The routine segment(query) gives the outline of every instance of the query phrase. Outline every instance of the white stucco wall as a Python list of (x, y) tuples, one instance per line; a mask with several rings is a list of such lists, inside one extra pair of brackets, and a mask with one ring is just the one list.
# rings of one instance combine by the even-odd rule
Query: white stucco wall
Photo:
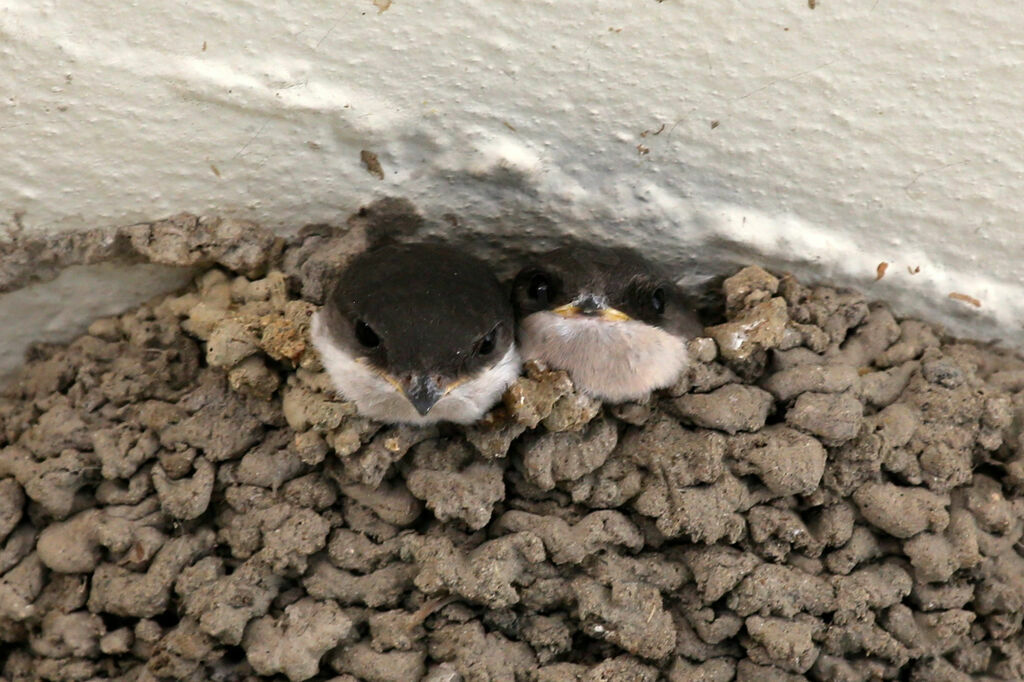
[[(1024, 310), (1019, 263), (1024, 253), (1017, 225), (1024, 204), (1021, 87), (1024, 83), (1024, 15), (1016, 2), (936, 3), (925, 0), (802, 1), (743, 3), (659, 1), (363, 0), (345, 2), (245, 0), (110, 2), (99, 0), (6, 0), (0, 4), (0, 197), (1, 221), (30, 233), (124, 224), (184, 211), (242, 217), (288, 231), (309, 222), (336, 222), (371, 198), (387, 194), (410, 198), (439, 226), (505, 235), (490, 245), (566, 231), (638, 246), (677, 268), (684, 281), (695, 281), (748, 261), (856, 286), (895, 303), (899, 311), (947, 322), (959, 333), (1016, 340)], [(369, 174), (360, 159), (362, 149), (378, 154), (384, 179)], [(980, 308), (946, 298), (954, 290), (981, 300)], [(873, 282), (880, 261), (891, 263), (884, 280)]]

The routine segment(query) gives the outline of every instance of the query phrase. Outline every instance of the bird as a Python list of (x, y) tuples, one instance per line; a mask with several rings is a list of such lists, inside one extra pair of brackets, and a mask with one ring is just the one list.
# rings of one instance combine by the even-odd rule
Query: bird
[(399, 244), (389, 243), (363, 252), (350, 261), (311, 320), (311, 337), (333, 386), (343, 398), (354, 403), (359, 414), (384, 423), (422, 425), (446, 422), (471, 425), (490, 409), (521, 372), (521, 363), (515, 342), (514, 317), (508, 293), (485, 263), (459, 250), (442, 244), (416, 243)]
[(540, 256), (520, 270), (512, 282), (513, 300), (518, 322), (517, 338), (523, 362), (537, 361), (551, 369), (566, 370), (577, 389), (609, 404), (644, 400), (653, 390), (673, 385), (688, 365), (687, 340), (700, 334), (702, 327), (695, 312), (687, 308), (680, 288), (660, 270), (631, 249), (578, 244), (559, 248)]

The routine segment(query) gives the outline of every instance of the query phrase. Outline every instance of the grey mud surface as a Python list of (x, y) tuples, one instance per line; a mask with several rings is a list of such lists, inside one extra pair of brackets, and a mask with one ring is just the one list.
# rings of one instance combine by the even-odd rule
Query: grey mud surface
[(35, 348), (23, 371), (0, 399), (0, 680), (433, 680), (708, 680), (1024, 680), (1023, 456), (1024, 361), (995, 349), (947, 338), (927, 324), (895, 317), (859, 295), (747, 268), (724, 283), (722, 321), (690, 344), (695, 362), (681, 383), (644, 404), (603, 406), (575, 392), (566, 375), (531, 366), (484, 422), (471, 428), (387, 428), (363, 419), (333, 396), (308, 338), (308, 321), (331, 273), (362, 247), (360, 216), (343, 231), (313, 230), (285, 245), (248, 231), (227, 238), (173, 221), (137, 228), (132, 249), (168, 264), (216, 263), (189, 290), (95, 324), (69, 346)]

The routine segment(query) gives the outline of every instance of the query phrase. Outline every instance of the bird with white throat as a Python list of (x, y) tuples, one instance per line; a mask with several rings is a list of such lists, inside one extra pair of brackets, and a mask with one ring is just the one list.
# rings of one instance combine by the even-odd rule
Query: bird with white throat
[(337, 393), (355, 404), (360, 415), (383, 422), (423, 425), (444, 421), (466, 424), (476, 421), (499, 400), (522, 369), (514, 338), (514, 319), (508, 295), (485, 263), (449, 246), (428, 244), (391, 244), (362, 253), (349, 263), (312, 321), (311, 337)]
[(579, 391), (611, 403), (645, 399), (653, 390), (673, 385), (688, 365), (687, 340), (700, 333), (701, 325), (695, 313), (686, 306), (680, 288), (660, 270), (629, 249), (577, 245), (557, 249), (542, 256), (520, 271), (513, 282), (513, 296), (518, 322), (518, 341), (523, 361), (539, 361), (550, 368), (566, 370)]

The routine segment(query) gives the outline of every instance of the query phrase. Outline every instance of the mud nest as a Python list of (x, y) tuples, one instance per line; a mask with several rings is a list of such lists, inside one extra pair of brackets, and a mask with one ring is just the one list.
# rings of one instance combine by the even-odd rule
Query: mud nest
[[(747, 268), (724, 283), (724, 321), (690, 344), (695, 363), (679, 384), (643, 404), (607, 406), (575, 392), (566, 375), (531, 366), (484, 422), (469, 428), (381, 427), (334, 397), (307, 337), (326, 273), (359, 246), (350, 234), (320, 233), (279, 248), (230, 250), (234, 261), (202, 273), (190, 290), (99, 322), (67, 347), (39, 347), (0, 401), (0, 674), (3, 680), (310, 679), (447, 682), (485, 680), (921, 680), (1024, 679), (1022, 652), (1024, 464), (1017, 439), (1024, 392), (1024, 362), (1008, 353), (946, 337), (926, 323), (895, 319), (884, 305), (868, 305), (860, 295)], [(137, 237), (156, 253), (193, 253), (188, 228), (169, 222)]]

